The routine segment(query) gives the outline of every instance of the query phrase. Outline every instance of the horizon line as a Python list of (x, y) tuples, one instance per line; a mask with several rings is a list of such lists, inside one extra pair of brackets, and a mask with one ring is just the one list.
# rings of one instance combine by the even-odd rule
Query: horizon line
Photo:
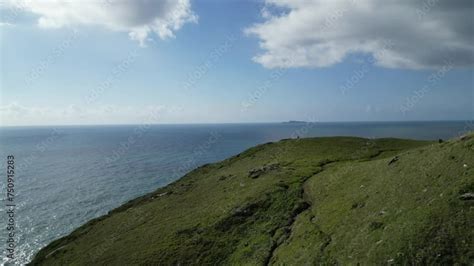
[(215, 125), (250, 124), (295, 124), (318, 123), (402, 123), (425, 122), (474, 122), (474, 118), (470, 119), (446, 120), (375, 120), (341, 121), (313, 121), (295, 120), (291, 120), (271, 122), (267, 121), (259, 122), (201, 122), (179, 123), (138, 123), (108, 124), (56, 124), (34, 125), (1, 125), (0, 123), (0, 128), (30, 127), (72, 127), (111, 126), (131, 126), (148, 125), (152, 126), (167, 125)]

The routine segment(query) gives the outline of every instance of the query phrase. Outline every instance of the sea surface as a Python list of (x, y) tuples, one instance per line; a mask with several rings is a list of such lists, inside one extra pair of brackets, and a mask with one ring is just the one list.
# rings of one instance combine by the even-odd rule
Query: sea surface
[(54, 240), (69, 233), (74, 229), (91, 219), (105, 214), (112, 209), (136, 197), (152, 191), (178, 179), (187, 172), (203, 164), (218, 161), (239, 153), (257, 144), (298, 136), (303, 137), (328, 136), (392, 137), (433, 140), (453, 138), (474, 129), (473, 121), (450, 122), (304, 123), (226, 124), (178, 125), (80, 126), (36, 127), (0, 127), (0, 169), (1, 175), (0, 238), (2, 261), (6, 261), (7, 221), (6, 204), (7, 190), (6, 174), (7, 156), (12, 154), (15, 158), (14, 194), (16, 233), (15, 238), (17, 263), (28, 263), (39, 249)]

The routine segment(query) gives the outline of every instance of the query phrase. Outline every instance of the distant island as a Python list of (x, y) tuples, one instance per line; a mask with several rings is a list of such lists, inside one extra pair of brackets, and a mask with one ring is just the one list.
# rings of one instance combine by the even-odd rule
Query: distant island
[(103, 216), (88, 222), (67, 236), (54, 241), (40, 251), (32, 261), (32, 265), (91, 265), (100, 264), (133, 265), (137, 264), (184, 265), (220, 264), (275, 265), (327, 264), (398, 265), (470, 265), (474, 260), (474, 231), (472, 227), (474, 219), (474, 134), (460, 138), (439, 142), (396, 139), (369, 139), (350, 137), (340, 137), (289, 139), (257, 146), (226, 160), (197, 168), (174, 183), (131, 201)]
[(314, 122), (301, 121), (295, 120), (292, 120), (283, 122), (281, 123), (285, 124), (301, 124), (312, 123)]

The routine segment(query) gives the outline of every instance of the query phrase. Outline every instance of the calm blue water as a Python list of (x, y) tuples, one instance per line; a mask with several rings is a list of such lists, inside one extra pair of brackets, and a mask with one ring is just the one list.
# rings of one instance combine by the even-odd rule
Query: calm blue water
[[(133, 126), (35, 127), (0, 128), (0, 161), (2, 201), (0, 209), (2, 223), (6, 222), (5, 205), (6, 184), (5, 179), (6, 155), (15, 155), (16, 175), (16, 187), (17, 223), (16, 252), (20, 263), (28, 262), (39, 249), (51, 241), (67, 234), (80, 225), (93, 218), (101, 215), (129, 200), (152, 191), (177, 179), (188, 171), (202, 164), (222, 160), (257, 144), (296, 136), (332, 136), (337, 135), (371, 137), (393, 137), (423, 139), (452, 138), (474, 128), (473, 122), (416, 122), (398, 123), (328, 123), (306, 124), (237, 124), (215, 125), (177, 125)], [(5, 226), (1, 224), (0, 239), (3, 253), (5, 249), (6, 235)]]

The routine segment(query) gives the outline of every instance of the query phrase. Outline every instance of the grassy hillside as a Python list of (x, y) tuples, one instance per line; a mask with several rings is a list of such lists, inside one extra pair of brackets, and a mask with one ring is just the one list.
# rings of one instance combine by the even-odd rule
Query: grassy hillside
[(322, 263), (358, 264), (429, 263), (456, 263), (467, 264), (473, 262), (474, 180), (474, 136), (462, 139), (439, 143), (393, 139), (370, 139), (342, 137), (288, 140), (260, 145), (221, 162), (200, 167), (176, 182), (155, 192), (132, 201), (104, 216), (89, 222), (65, 237), (51, 243), (36, 255), (33, 264), (63, 264), (78, 265), (101, 264), (244, 264), (252, 265), (271, 264), (292, 265)]

